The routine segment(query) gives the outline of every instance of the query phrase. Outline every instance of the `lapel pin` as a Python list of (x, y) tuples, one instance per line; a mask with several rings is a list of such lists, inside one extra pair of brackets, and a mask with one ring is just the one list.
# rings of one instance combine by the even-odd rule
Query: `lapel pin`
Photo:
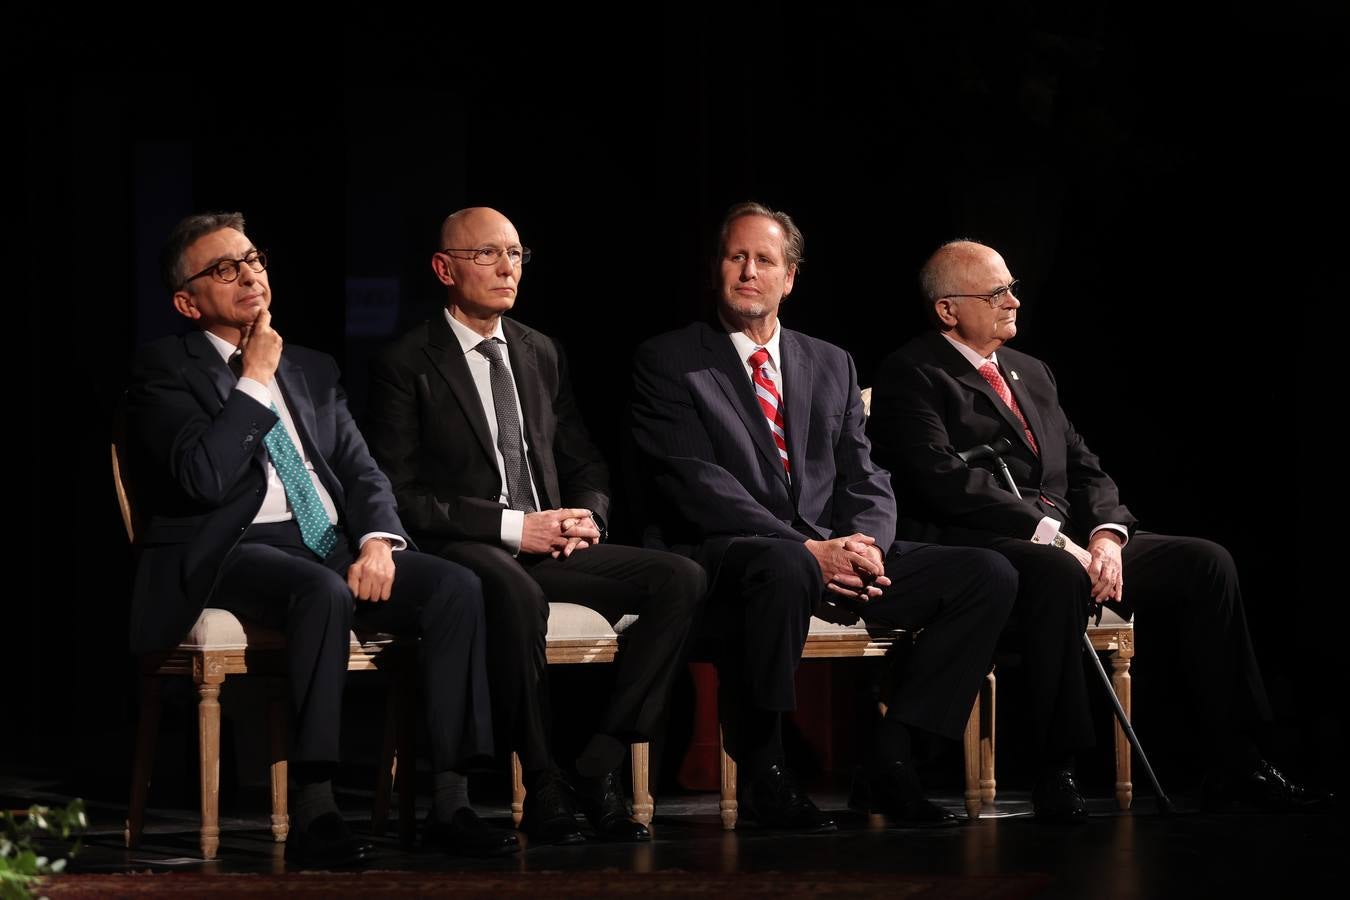
[(1010, 370), (1010, 374), (1012, 379), (1016, 381), (1016, 380), (1020, 380), (1018, 373), (1014, 370)]

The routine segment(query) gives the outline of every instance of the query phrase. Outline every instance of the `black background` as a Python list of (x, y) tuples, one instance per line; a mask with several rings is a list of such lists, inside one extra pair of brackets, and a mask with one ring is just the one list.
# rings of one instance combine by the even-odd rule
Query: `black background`
[[(8, 194), (23, 194), (10, 261), (10, 362), (24, 373), (12, 387), (10, 540), (3, 755), (17, 764), (127, 771), (134, 680), (125, 642), (131, 564), (107, 473), (109, 424), (135, 345), (179, 326), (154, 270), (160, 240), (181, 215), (210, 208), (244, 210), (252, 239), (271, 250), (275, 324), (286, 339), (335, 352), (359, 412), (371, 338), (347, 334), (348, 278), (397, 278), (402, 324), (433, 312), (439, 296), (427, 264), (441, 218), (461, 206), (487, 204), (506, 212), (533, 251), (516, 313), (566, 346), (583, 409), (604, 449), (618, 461), (631, 346), (702, 311), (713, 229), (730, 203), (751, 198), (792, 213), (806, 235), (806, 259), (783, 321), (852, 351), (865, 385), (881, 359), (920, 328), (914, 273), (937, 242), (967, 235), (997, 246), (1026, 287), (1017, 347), (1051, 362), (1068, 409), (1148, 529), (1213, 537), (1234, 551), (1245, 582), (1249, 619), (1278, 715), (1274, 745), (1293, 769), (1327, 778), (1344, 732), (1344, 700), (1333, 691), (1343, 595), (1338, 514), (1346, 466), (1333, 441), (1343, 409), (1332, 384), (1346, 310), (1340, 222), (1343, 25), (1319, 6), (1292, 3), (1190, 13), (1088, 0), (1055, 4), (788, 7), (784, 5), (634, 7), (612, 11), (445, 5), (417, 18), (331, 6), (299, 26), (278, 27), (265, 8), (220, 8), (212, 18), (98, 21), (29, 10), (17, 13), (5, 76), (11, 91)], [(1143, 647), (1136, 681), (1160, 730), (1172, 691), (1149, 683)]]

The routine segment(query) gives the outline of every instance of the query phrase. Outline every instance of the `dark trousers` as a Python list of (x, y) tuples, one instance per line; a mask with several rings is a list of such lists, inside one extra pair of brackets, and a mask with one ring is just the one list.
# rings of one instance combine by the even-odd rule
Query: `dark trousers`
[[(1146, 670), (1164, 659), (1176, 686), (1201, 732), (1221, 743), (1270, 718), (1269, 705), (1247, 627), (1238, 576), (1226, 549), (1208, 540), (1137, 532), (1123, 549), (1124, 604), (1108, 604), (1125, 617), (1139, 611), (1136, 628)], [(952, 542), (989, 547), (1006, 557), (1018, 570), (1019, 586), (1013, 621), (1027, 679), (1029, 710), (1037, 751), (1056, 756), (1092, 745), (1093, 737), (1082, 656), (1082, 635), (1092, 604), (1089, 578), (1081, 565), (1064, 551), (1024, 540), (953, 530), (943, 536)]]
[[(882, 596), (858, 608), (867, 623), (921, 631), (890, 699), (888, 714), (911, 726), (953, 738), (962, 735), (975, 696), (991, 662), (996, 642), (1012, 607), (1017, 575), (1006, 561), (992, 552), (897, 541), (886, 556), (885, 570), (892, 583)], [(741, 700), (760, 710), (783, 712), (795, 709), (794, 674), (800, 661), (813, 612), (821, 601), (833, 602), (834, 595), (824, 591), (820, 567), (801, 541), (741, 536), (703, 545), (698, 555), (714, 568), (708, 616), (726, 629), (719, 668), (740, 682)]]
[(485, 543), (456, 541), (437, 549), (441, 555), (474, 571), (482, 581), (487, 625), (488, 666), (498, 750), (516, 750), (527, 773), (554, 768), (549, 742), (548, 682), (545, 651), (550, 601), (573, 603), (594, 609), (615, 625), (625, 615), (635, 614), (639, 618), (623, 632), (623, 648), (616, 661), (615, 686), (602, 718), (600, 732), (625, 742), (650, 739), (663, 712), (677, 666), (681, 661), (692, 618), (706, 590), (703, 572), (696, 564), (676, 554), (602, 543), (557, 560), (547, 555), (512, 556), (506, 549)]
[(283, 630), (287, 639), (289, 685), (296, 721), (292, 759), (297, 762), (333, 762), (339, 759), (340, 711), (349, 654), (349, 635), (351, 628), (420, 636), (419, 656), (435, 770), (464, 769), (493, 755), (491, 716), (485, 659), (485, 626), (480, 582), (472, 572), (434, 556), (411, 551), (394, 553), (395, 577), (388, 602), (356, 602), (346, 582), (346, 571), (356, 557), (344, 541), (323, 561), (303, 544), (297, 524), (289, 522), (250, 526), (225, 562), (209, 604)]

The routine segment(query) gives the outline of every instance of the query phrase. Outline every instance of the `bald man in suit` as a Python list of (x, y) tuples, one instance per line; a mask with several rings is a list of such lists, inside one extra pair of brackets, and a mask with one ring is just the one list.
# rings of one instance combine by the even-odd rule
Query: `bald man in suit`
[[(454, 213), (444, 221), (431, 269), (446, 291), (445, 309), (394, 342), (372, 365), (369, 427), (372, 450), (392, 481), (401, 515), (421, 545), (478, 573), (484, 584), (490, 676), (498, 748), (518, 751), (527, 791), (521, 827), (537, 843), (576, 843), (584, 838), (576, 827), (573, 797), (578, 800), (598, 838), (616, 841), (647, 841), (649, 830), (631, 817), (617, 771), (630, 741), (647, 741), (659, 725), (692, 618), (706, 588), (702, 570), (677, 555), (609, 543), (605, 536), (610, 497), (608, 467), (587, 433), (573, 394), (565, 357), (557, 341), (510, 317), (529, 255), (511, 221), (495, 209), (471, 208)], [(548, 685), (545, 646), (550, 600), (592, 606), (614, 623), (630, 613), (639, 618), (624, 631), (614, 690), (567, 786), (549, 746)]]
[[(1138, 609), (1140, 638), (1153, 659), (1167, 658), (1200, 734), (1207, 735), (1210, 766), (1201, 800), (1212, 808), (1243, 804), (1270, 811), (1310, 809), (1327, 799), (1292, 782), (1259, 755), (1252, 735), (1271, 713), (1247, 628), (1238, 575), (1226, 549), (1203, 539), (1162, 535), (1140, 530), (1117, 487), (1061, 407), (1055, 377), (1044, 362), (1005, 346), (1018, 332), (1019, 288), (1002, 256), (987, 245), (956, 240), (938, 249), (920, 273), (924, 306), (934, 326), (885, 360), (875, 381), (869, 430), (877, 463), (887, 468), (903, 511), (901, 531), (919, 539), (994, 549), (1018, 568), (1019, 590), (1013, 617), (1023, 646), (1035, 754), (1042, 763), (1032, 797), (1066, 799), (1037, 808), (1049, 817), (1076, 820), (1087, 814), (1073, 775), (1074, 755), (1094, 742), (1081, 657), (1083, 627), (1094, 604), (1105, 603), (1127, 616)], [(1022, 497), (1010, 493), (988, 463), (971, 467), (957, 453), (1002, 438), (1011, 444), (1005, 460)]]

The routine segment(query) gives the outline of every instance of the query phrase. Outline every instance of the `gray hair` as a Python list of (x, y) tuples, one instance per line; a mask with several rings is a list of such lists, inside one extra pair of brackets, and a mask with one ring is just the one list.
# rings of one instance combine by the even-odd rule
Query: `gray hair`
[(226, 228), (245, 233), (245, 219), (241, 212), (215, 212), (188, 216), (183, 219), (174, 227), (164, 245), (161, 256), (161, 276), (170, 292), (177, 292), (192, 273), (184, 271), (186, 250), (201, 237)]

